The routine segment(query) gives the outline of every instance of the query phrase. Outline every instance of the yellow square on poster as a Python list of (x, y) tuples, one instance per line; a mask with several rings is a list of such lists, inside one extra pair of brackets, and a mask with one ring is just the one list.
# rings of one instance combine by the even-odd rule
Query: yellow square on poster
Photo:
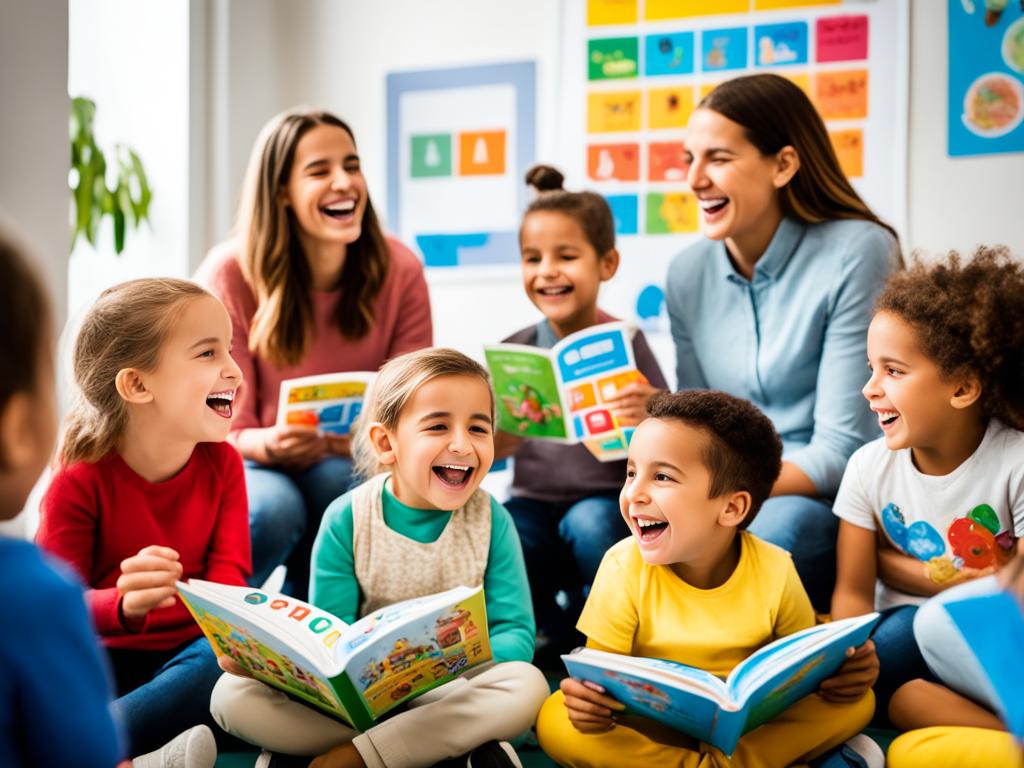
[(779, 74), (792, 82), (800, 88), (809, 98), (813, 98), (810, 83), (810, 76), (806, 73), (793, 73), (779, 72)]
[(830, 132), (829, 136), (844, 174), (849, 178), (858, 178), (863, 176), (863, 161), (864, 149), (863, 132), (860, 128)]
[(699, 86), (699, 92), (698, 101), (702, 100), (716, 88), (720, 83), (706, 83)]
[(841, 4), (842, 0), (754, 0), (754, 10), (775, 10), (805, 7), (835, 5)]
[(592, 92), (588, 94), (587, 130), (591, 133), (630, 131), (638, 131), (641, 126), (641, 91), (608, 92)]
[(645, 19), (649, 21), (677, 19), (686, 17), (738, 13), (744, 13), (750, 10), (750, 0), (647, 0), (645, 7)]
[(635, 23), (638, 17), (637, 0), (587, 0), (587, 25), (594, 26)]
[(692, 86), (675, 86), (666, 88), (651, 89), (648, 94), (648, 127), (652, 129), (685, 128), (694, 107), (694, 92)]

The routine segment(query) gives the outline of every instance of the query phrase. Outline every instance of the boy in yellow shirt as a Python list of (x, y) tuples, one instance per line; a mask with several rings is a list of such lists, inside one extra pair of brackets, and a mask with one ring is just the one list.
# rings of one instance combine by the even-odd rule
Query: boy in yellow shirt
[[(774, 483), (781, 466), (781, 442), (771, 422), (750, 403), (719, 392), (691, 391), (657, 395), (648, 403), (648, 418), (639, 425), (631, 441), (620, 510), (633, 535), (606, 552), (577, 626), (587, 637), (587, 646), (610, 652), (677, 661), (723, 677), (760, 646), (814, 624), (814, 613), (788, 553), (745, 532)], [(816, 758), (855, 735), (869, 722), (873, 712), (872, 685), (879, 669), (871, 641), (853, 651), (838, 673), (771, 722), (744, 735), (730, 759), (715, 748), (645, 719), (619, 715), (623, 706), (596, 685), (567, 678), (543, 706), (536, 726), (541, 747), (560, 764), (571, 766), (685, 766), (782, 767)]]

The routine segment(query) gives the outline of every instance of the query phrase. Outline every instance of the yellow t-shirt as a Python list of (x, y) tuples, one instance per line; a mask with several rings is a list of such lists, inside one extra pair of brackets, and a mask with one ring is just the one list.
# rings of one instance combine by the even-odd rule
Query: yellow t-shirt
[(703, 590), (691, 586), (678, 577), (668, 565), (646, 565), (632, 537), (615, 544), (603, 558), (577, 626), (588, 638), (588, 645), (616, 653), (671, 660), (693, 666), (723, 677), (755, 650), (776, 639), (814, 625), (814, 613), (788, 552), (744, 531), (740, 532), (741, 552), (738, 564), (730, 578), (718, 588)]

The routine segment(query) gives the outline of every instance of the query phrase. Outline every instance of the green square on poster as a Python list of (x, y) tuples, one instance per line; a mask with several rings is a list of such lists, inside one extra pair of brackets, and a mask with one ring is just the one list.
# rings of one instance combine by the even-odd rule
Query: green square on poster
[(588, 41), (588, 80), (637, 78), (639, 65), (639, 46), (637, 37), (594, 39)]
[(415, 135), (411, 137), (412, 149), (411, 178), (451, 176), (452, 170), (452, 139), (451, 134), (432, 134), (428, 135)]

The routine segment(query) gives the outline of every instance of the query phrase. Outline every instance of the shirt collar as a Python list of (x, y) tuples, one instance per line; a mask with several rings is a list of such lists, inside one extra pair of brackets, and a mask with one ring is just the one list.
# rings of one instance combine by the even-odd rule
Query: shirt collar
[[(784, 217), (778, 226), (765, 252), (756, 263), (754, 273), (754, 282), (760, 277), (764, 279), (774, 279), (786, 266), (799, 245), (807, 229), (807, 225), (791, 218)], [(725, 264), (725, 277), (734, 282), (748, 282), (734, 269), (723, 239), (719, 244), (722, 257), (721, 263)]]

